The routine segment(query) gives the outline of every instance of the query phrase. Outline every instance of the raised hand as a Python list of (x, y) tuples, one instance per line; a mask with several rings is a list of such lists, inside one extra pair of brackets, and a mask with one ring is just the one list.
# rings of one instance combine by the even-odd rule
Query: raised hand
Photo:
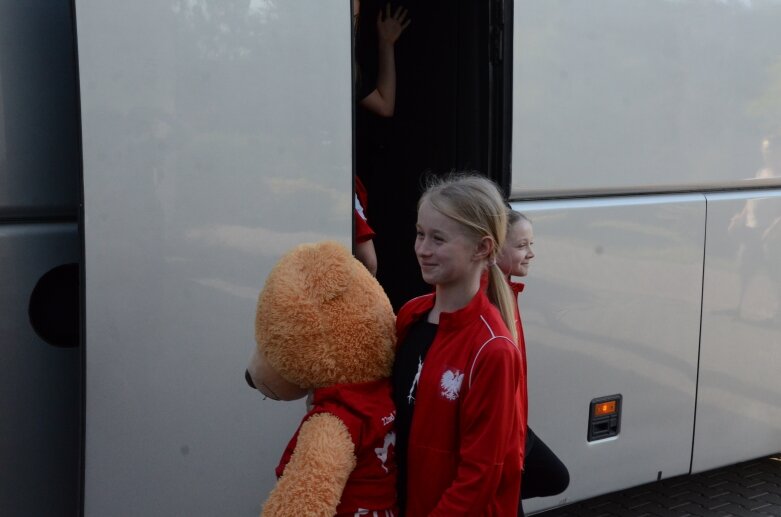
[(411, 19), (407, 18), (408, 10), (402, 6), (397, 7), (394, 13), (391, 15), (391, 4), (387, 3), (385, 9), (378, 12), (377, 23), (377, 31), (380, 44), (394, 45), (402, 33), (411, 23)]

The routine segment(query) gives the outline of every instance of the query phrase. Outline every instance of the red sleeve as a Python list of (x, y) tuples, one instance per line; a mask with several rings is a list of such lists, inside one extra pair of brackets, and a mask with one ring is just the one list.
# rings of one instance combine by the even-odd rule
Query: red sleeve
[(358, 201), (364, 210), (368, 210), (368, 193), (365, 187), (359, 177), (355, 175), (354, 179), (355, 181), (355, 193)]
[(469, 377), (463, 380), (470, 387), (463, 402), (460, 420), (460, 461), (454, 481), (442, 496), (431, 516), (481, 515), (496, 493), (501, 479), (503, 463), (509, 452), (519, 447), (520, 434), (512, 432), (518, 421), (518, 392), (520, 380), (521, 362), (518, 350), (511, 341), (501, 338), (495, 338), (487, 344), (477, 356), (471, 374), (471, 386)]
[(361, 243), (372, 239), (377, 235), (369, 225), (366, 213), (367, 201), (367, 194), (365, 188), (357, 177), (355, 179), (355, 187), (356, 191), (355, 198), (354, 216), (355, 224), (355, 239), (356, 243)]
[(357, 209), (354, 210), (355, 228), (355, 242), (360, 243), (373, 239), (376, 235), (372, 228), (369, 225), (367, 221), (360, 213)]

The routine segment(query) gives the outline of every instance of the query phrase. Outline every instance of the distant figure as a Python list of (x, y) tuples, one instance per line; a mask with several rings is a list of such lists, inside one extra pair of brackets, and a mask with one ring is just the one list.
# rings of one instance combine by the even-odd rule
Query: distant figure
[[(738, 300), (735, 316), (741, 316), (748, 287), (755, 274), (763, 270), (770, 274), (771, 279), (781, 272), (778, 268), (778, 261), (781, 256), (781, 211), (777, 200), (768, 200), (760, 198), (754, 198), (746, 201), (743, 209), (732, 217), (728, 226), (728, 233), (736, 238), (738, 244), (737, 255), (739, 275)], [(766, 180), (781, 176), (781, 136), (776, 135), (764, 138), (761, 147), (764, 166), (753, 176), (757, 180)], [(781, 293), (776, 282), (775, 291), (779, 298), (777, 303), (781, 304)], [(777, 318), (779, 314), (778, 308), (775, 313)]]
[[(525, 499), (555, 495), (564, 491), (569, 486), (569, 473), (565, 465), (531, 429), (527, 427), (525, 446), (524, 465), (521, 484), (521, 499)], [(532, 248), (534, 241), (532, 223), (525, 215), (513, 210), (508, 210), (508, 228), (507, 237), (497, 261), (499, 267), (506, 276), (507, 281), (516, 297), (524, 290), (524, 283), (511, 281), (511, 276), (524, 277), (528, 275), (530, 263), (535, 256)], [(526, 350), (520, 312), (516, 303), (515, 320), (519, 347), (522, 357), (523, 374), (521, 386), (524, 411), (528, 408), (527, 397), (527, 373)], [(524, 516), (522, 501), (519, 501), (517, 516)], [(528, 412), (524, 415), (528, 419)]]
[[(407, 18), (408, 10), (399, 6), (392, 15), (389, 2), (384, 10), (380, 10), (377, 17), (378, 51), (378, 71), (376, 84), (366, 84), (359, 67), (355, 65), (356, 74), (355, 81), (355, 96), (359, 106), (381, 117), (392, 117), (395, 111), (396, 79), (394, 46), (401, 34), (412, 21)], [(368, 194), (361, 180), (355, 176), (355, 206), (354, 210), (355, 226), (355, 255), (375, 277), (377, 272), (377, 259), (373, 241), (376, 234), (368, 223), (367, 213), (368, 203)], [(360, 0), (353, 0), (353, 29), (357, 31), (360, 12)]]

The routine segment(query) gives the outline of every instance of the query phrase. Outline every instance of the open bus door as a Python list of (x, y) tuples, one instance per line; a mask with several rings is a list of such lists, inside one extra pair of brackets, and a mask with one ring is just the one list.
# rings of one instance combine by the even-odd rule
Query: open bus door
[[(459, 171), (479, 172), (496, 181), (509, 193), (512, 48), (512, 1), (477, 2), (461, 1), (399, 2), (408, 8), (413, 22), (396, 43), (396, 110), (392, 118), (381, 118), (357, 106), (355, 110), (355, 173), (369, 190), (368, 219), (377, 235), (374, 241), (379, 263), (377, 275), (396, 310), (406, 301), (428, 290), (421, 279), (413, 248), (417, 201), (429, 176)], [(385, 1), (363, 0), (355, 48), (357, 66), (366, 82), (376, 77), (377, 59), (376, 29), (373, 22)]]

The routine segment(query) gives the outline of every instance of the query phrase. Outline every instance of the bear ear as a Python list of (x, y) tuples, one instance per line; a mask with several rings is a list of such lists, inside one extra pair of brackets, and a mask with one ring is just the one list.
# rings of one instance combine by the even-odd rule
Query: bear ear
[(304, 245), (300, 248), (301, 256), (299, 257), (302, 275), (304, 279), (304, 288), (311, 298), (323, 303), (335, 299), (343, 294), (349, 287), (355, 271), (356, 261), (344, 246), (335, 241), (324, 241), (319, 243)]

